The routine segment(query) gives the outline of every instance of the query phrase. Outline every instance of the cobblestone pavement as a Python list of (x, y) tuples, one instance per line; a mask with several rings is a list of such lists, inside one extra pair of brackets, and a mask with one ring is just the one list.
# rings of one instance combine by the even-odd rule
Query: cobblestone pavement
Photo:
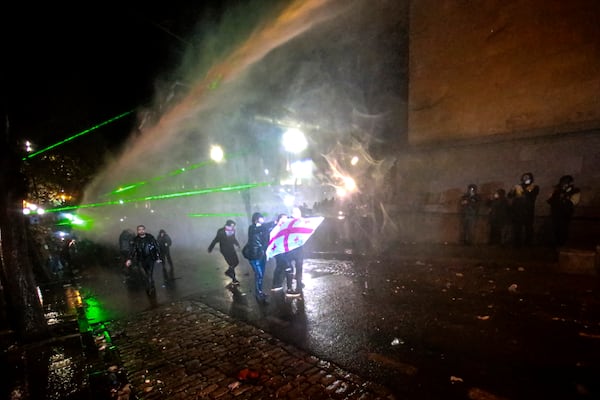
[(122, 364), (126, 371), (130, 385), (120, 391), (124, 397), (130, 389), (138, 399), (198, 399), (202, 398), (241, 399), (279, 398), (288, 399), (393, 399), (394, 397), (387, 388), (364, 379), (285, 343), (257, 328), (234, 319), (199, 302), (191, 300), (184, 300), (147, 311), (130, 319), (117, 321), (108, 327), (112, 336), (112, 342), (118, 349)]
[[(133, 295), (127, 304), (139, 304), (138, 310), (124, 317), (85, 322), (83, 308), (61, 311), (63, 323), (54, 325), (56, 339), (19, 348), (6, 336), (0, 363), (11, 367), (0, 382), (1, 394), (11, 393), (9, 399), (65, 399), (72, 400), (117, 398), (116, 393), (108, 394), (108, 390), (120, 391), (119, 399), (286, 398), (380, 399), (404, 398), (401, 376), (392, 375), (393, 390), (370, 381), (369, 375), (352, 373), (339, 366), (356, 371), (365, 371), (354, 362), (327, 362), (337, 357), (322, 356), (328, 352), (307, 352), (276, 338), (257, 327), (227, 314), (208, 301), (214, 298), (187, 294), (176, 299), (165, 298), (148, 308)], [(415, 268), (394, 269), (384, 259), (378, 268), (386, 265), (403, 276), (402, 282), (420, 282), (424, 289), (449, 281), (448, 273), (462, 281), (471, 276), (468, 262), (465, 270), (456, 268), (467, 260), (485, 260), (513, 266), (515, 260), (526, 266), (527, 274), (520, 272), (520, 286), (529, 288), (538, 304), (546, 304), (557, 286), (559, 296), (550, 298), (550, 305), (560, 306), (562, 316), (566, 304), (561, 293), (568, 293), (566, 300), (573, 304), (574, 318), (580, 319), (596, 308), (594, 277), (551, 274), (557, 267), (554, 256), (544, 249), (529, 250), (526, 254), (509, 250), (450, 246), (401, 246), (391, 257), (396, 263), (403, 258), (410, 259)], [(350, 267), (349, 261), (340, 260), (313, 261), (313, 274), (338, 275), (364, 278), (368, 271)], [(48, 304), (80, 305), (82, 293), (73, 286), (57, 285), (55, 298), (42, 291)], [(431, 396), (426, 398), (465, 398), (451, 397), (442, 381), (424, 375), (423, 385), (442, 387), (443, 396)], [(574, 327), (578, 340), (597, 340), (595, 324), (588, 329)], [(513, 269), (495, 267), (495, 281), (510, 284), (513, 280), (502, 279)], [(423, 261), (440, 260), (442, 268), (435, 274), (414, 274), (432, 269)], [(398, 286), (396, 276), (381, 276), (381, 287)], [(108, 298), (120, 304), (127, 300), (117, 296), (111, 284)], [(581, 358), (593, 353), (598, 347), (586, 342)], [(412, 352), (402, 353), (400, 360), (424, 366), (411, 358)], [(490, 399), (489, 391), (477, 396), (469, 392), (468, 399)], [(521, 320), (515, 319), (515, 307), (508, 307), (509, 317), (517, 322), (522, 331)], [(437, 335), (434, 342), (440, 348), (449, 335)], [(418, 314), (423, 307), (423, 298), (418, 298), (413, 310)], [(557, 349), (572, 349), (572, 334), (569, 343), (563, 341)], [(535, 343), (543, 341), (537, 329), (531, 333)], [(418, 382), (405, 379), (407, 388), (418, 387)], [(369, 354), (379, 354), (374, 343), (370, 341)], [(564, 381), (571, 376), (562, 377), (555, 374), (550, 379)], [(411, 398), (425, 398), (416, 388)], [(418, 325), (420, 319), (412, 320), (405, 313), (400, 316)], [(589, 370), (590, 376), (597, 376), (594, 362)], [(461, 354), (456, 341), (448, 347)], [(267, 310), (251, 310), (245, 310), (272, 316)], [(399, 295), (388, 296), (386, 291), (378, 291), (381, 296), (395, 298)], [(544, 316), (553, 317), (557, 312), (548, 313), (544, 305)], [(456, 303), (452, 302), (452, 315), (456, 315)], [(475, 279), (471, 286), (481, 293)], [(449, 320), (454, 331), (456, 316)], [(326, 305), (339, 312), (336, 303)], [(385, 321), (394, 324), (390, 315), (386, 315)], [(315, 297), (310, 297), (315, 307), (319, 308)], [(425, 299), (434, 292), (424, 290)], [(528, 285), (524, 281), (527, 275), (532, 281)], [(537, 319), (529, 318), (524, 321), (534, 323)], [(370, 274), (371, 284), (377, 275)], [(491, 360), (485, 358), (486, 369)], [(438, 302), (432, 309), (439, 311)], [(450, 290), (443, 286), (442, 294)], [(417, 328), (415, 334), (424, 335)]]

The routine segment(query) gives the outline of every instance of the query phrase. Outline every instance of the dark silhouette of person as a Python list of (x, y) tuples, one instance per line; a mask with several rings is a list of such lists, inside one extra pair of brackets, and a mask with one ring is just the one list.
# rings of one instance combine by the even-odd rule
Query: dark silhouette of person
[(461, 243), (467, 245), (473, 244), (474, 238), (474, 229), (481, 199), (477, 191), (477, 186), (474, 184), (469, 184), (465, 193), (461, 196), (460, 201), (461, 226), (460, 239)]
[[(303, 262), (302, 246), (301, 246), (288, 252), (277, 254), (275, 257), (276, 266), (273, 275), (272, 291), (282, 291), (284, 278), (285, 278), (286, 286), (285, 297), (297, 297), (301, 296), (301, 289), (305, 286), (301, 283), (302, 273), (302, 260)], [(280, 214), (277, 219), (277, 224), (284, 222), (290, 218), (285, 214)], [(299, 208), (295, 208), (293, 212), (294, 218), (299, 218), (300, 214)], [(294, 274), (296, 277), (296, 288), (293, 287)], [(300, 281), (298, 281), (298, 274), (299, 272)]]
[(150, 234), (145, 232), (145, 225), (137, 225), (137, 234), (133, 240), (130, 252), (126, 261), (125, 266), (130, 267), (134, 261), (142, 268), (145, 274), (145, 280), (146, 292), (149, 296), (155, 293), (155, 288), (153, 274), (155, 262), (161, 263), (162, 262), (159, 249), (159, 245), (155, 238)]
[(121, 259), (123, 263), (127, 260), (130, 252), (133, 240), (135, 238), (135, 234), (132, 229), (127, 228), (123, 230), (119, 236), (119, 248)]
[[(159, 246), (160, 257), (162, 262), (164, 283), (165, 287), (171, 281), (173, 280), (173, 262), (171, 256), (170, 249), (172, 245), (172, 240), (170, 236), (163, 228), (159, 232), (157, 239), (157, 242)], [(167, 262), (169, 267), (167, 272)]]
[(224, 226), (218, 229), (214, 238), (208, 248), (208, 252), (211, 253), (217, 243), (219, 244), (219, 249), (225, 260), (228, 265), (228, 268), (224, 274), (232, 279), (231, 285), (239, 285), (239, 282), (236, 277), (235, 269), (239, 263), (239, 259), (235, 247), (240, 248), (240, 245), (236, 237), (236, 229), (235, 231), (236, 223), (232, 220), (227, 220)]
[(495, 191), (492, 197), (488, 202), (489, 210), (489, 245), (504, 245), (507, 241), (508, 234), (507, 230), (510, 226), (510, 219), (509, 202), (506, 196), (506, 191), (500, 188)]
[(526, 172), (521, 177), (521, 182), (513, 187), (507, 196), (511, 201), (511, 207), (510, 207), (513, 230), (513, 241), (515, 246), (519, 247), (523, 245), (531, 245), (533, 241), (535, 210), (535, 204), (539, 191), (539, 186), (534, 184), (534, 178), (532, 172)]
[[(276, 292), (283, 290), (283, 285), (284, 277), (287, 278), (286, 286), (288, 291), (292, 289), (291, 274), (289, 262), (287, 257), (287, 253), (280, 253), (274, 256), (275, 262), (275, 268), (273, 272), (272, 286), (271, 291)], [(279, 214), (276, 220), (276, 223), (279, 224), (287, 220), (288, 216), (285, 214)], [(288, 275), (290, 276), (288, 279)]]
[[(286, 253), (289, 266), (287, 270), (288, 271), (287, 280), (290, 281), (292, 280), (290, 273), (295, 276), (296, 284), (295, 288), (287, 291), (286, 296), (296, 297), (302, 294), (302, 290), (305, 286), (303, 282), (303, 250), (304, 246), (300, 246)], [(302, 210), (298, 207), (294, 207), (292, 211), (292, 218), (296, 219), (302, 217)]]
[(550, 206), (551, 210), (551, 217), (553, 237), (553, 244), (556, 246), (563, 246), (567, 243), (570, 225), (574, 211), (575, 206), (579, 203), (581, 194), (580, 190), (574, 186), (574, 178), (570, 175), (564, 175), (559, 180), (547, 202)]
[(266, 252), (270, 238), (269, 235), (277, 221), (265, 222), (264, 217), (261, 213), (255, 212), (252, 216), (252, 222), (248, 229), (248, 260), (254, 272), (255, 282), (255, 296), (258, 302), (263, 304), (267, 302), (268, 297), (263, 291), (263, 282), (266, 265)]

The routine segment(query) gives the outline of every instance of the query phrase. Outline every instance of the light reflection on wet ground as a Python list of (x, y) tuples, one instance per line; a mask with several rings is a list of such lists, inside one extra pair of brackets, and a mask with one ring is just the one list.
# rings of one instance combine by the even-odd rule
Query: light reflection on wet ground
[[(305, 259), (305, 280), (304, 299), (288, 299), (273, 294), (267, 307), (258, 306), (252, 292), (252, 273), (244, 259), (238, 269), (239, 289), (229, 288), (223, 260), (190, 253), (176, 260), (175, 279), (167, 286), (161, 287), (161, 270), (156, 269), (157, 289), (155, 298), (148, 297), (143, 289), (125, 285), (120, 271), (115, 268), (91, 267), (81, 271), (81, 283), (77, 288), (92, 320), (97, 322), (121, 318), (186, 297), (194, 298), (237, 319), (249, 322), (321, 358), (330, 360), (387, 384), (401, 385), (397, 390), (406, 398), (414, 398), (426, 386), (434, 388), (448, 398), (460, 398), (477, 383), (499, 394), (523, 393), (519, 389), (503, 387), (498, 381), (509, 379), (507, 365), (518, 363), (519, 382), (511, 384), (552, 393), (542, 386), (543, 374), (536, 364), (561, 365), (549, 374), (563, 393), (569, 393), (568, 382), (561, 382), (561, 370), (565, 379), (572, 379), (589, 390), (585, 376), (599, 367), (588, 359), (600, 351), (592, 340), (600, 327), (598, 320), (592, 315), (599, 305), (594, 296), (598, 289), (593, 280), (570, 276), (556, 280), (511, 263), (486, 265), (462, 261), (430, 262), (417, 259), (393, 261), (361, 260), (358, 266), (350, 260)], [(268, 266), (264, 289), (270, 289), (272, 266)], [(457, 386), (457, 381), (450, 383), (449, 376), (454, 376), (472, 385)], [(583, 365), (579, 372), (566, 368), (569, 363)], [(541, 332), (554, 332), (549, 337)]]

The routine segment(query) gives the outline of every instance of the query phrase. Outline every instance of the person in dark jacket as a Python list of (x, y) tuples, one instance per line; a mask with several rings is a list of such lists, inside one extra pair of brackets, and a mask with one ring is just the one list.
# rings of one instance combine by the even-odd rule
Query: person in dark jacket
[(479, 207), (481, 199), (477, 191), (477, 186), (474, 184), (469, 184), (465, 193), (461, 196), (460, 203), (461, 225), (460, 240), (462, 244), (469, 245), (473, 243), (474, 235), (474, 228), (476, 221)]
[[(163, 228), (159, 232), (157, 239), (157, 242), (159, 246), (159, 250), (163, 268), (164, 285), (166, 285), (173, 280), (173, 264), (170, 252), (170, 249), (172, 245), (172, 239)], [(167, 262), (169, 266), (169, 270), (167, 272)]]
[(528, 172), (521, 175), (521, 183), (515, 185), (508, 195), (508, 197), (511, 201), (511, 216), (513, 227), (513, 240), (516, 247), (524, 245), (531, 245), (533, 240), (535, 213), (535, 204), (539, 191), (539, 186), (534, 184), (534, 178), (532, 173)]
[(551, 195), (546, 202), (550, 205), (551, 211), (551, 218), (554, 237), (554, 246), (562, 246), (566, 244), (568, 239), (569, 226), (573, 215), (575, 206), (580, 202), (580, 189), (574, 187), (574, 178), (570, 175), (565, 175), (560, 178), (559, 183), (555, 186)]
[(489, 245), (502, 245), (506, 243), (508, 235), (507, 230), (509, 230), (510, 224), (509, 203), (506, 197), (506, 191), (503, 189), (497, 189), (491, 199), (486, 203), (489, 207)]
[(153, 274), (155, 262), (161, 263), (161, 258), (158, 243), (152, 234), (146, 233), (144, 225), (137, 225), (137, 235), (133, 240), (130, 252), (128, 258), (125, 263), (126, 267), (130, 267), (134, 261), (142, 268), (145, 273), (145, 279), (146, 291), (149, 296), (155, 293), (155, 288)]
[(248, 229), (248, 260), (254, 272), (255, 280), (255, 297), (259, 303), (267, 303), (267, 296), (263, 291), (263, 282), (266, 265), (266, 252), (270, 238), (269, 236), (270, 232), (274, 227), (277, 222), (273, 221), (266, 223), (264, 221), (264, 216), (257, 212), (252, 215), (252, 223)]
[(135, 238), (135, 234), (132, 229), (127, 228), (122, 231), (119, 237), (119, 248), (122, 261), (124, 263), (128, 258), (133, 240)]
[(219, 249), (225, 260), (228, 265), (228, 268), (224, 274), (232, 279), (231, 285), (239, 285), (239, 282), (236, 277), (235, 269), (239, 262), (238, 256), (235, 247), (240, 248), (240, 245), (236, 237), (236, 230), (235, 232), (236, 223), (232, 220), (227, 220), (224, 227), (218, 229), (214, 238), (208, 248), (208, 252), (211, 253), (217, 243), (219, 244)]

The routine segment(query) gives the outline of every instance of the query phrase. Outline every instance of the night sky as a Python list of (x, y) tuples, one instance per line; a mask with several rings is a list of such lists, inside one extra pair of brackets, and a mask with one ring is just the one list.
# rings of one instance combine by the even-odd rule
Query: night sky
[[(75, 7), (56, 2), (39, 5), (10, 6), (4, 26), (4, 67), (2, 97), (4, 111), (8, 118), (11, 136), (17, 140), (31, 139), (39, 149), (151, 101), (156, 81), (170, 73), (176, 66), (184, 52), (187, 38), (199, 20), (216, 20), (223, 11), (227, 2), (205, 1), (199, 4), (171, 1), (169, 7), (145, 5), (139, 8), (124, 5), (114, 8), (103, 2), (82, 4)], [(130, 118), (107, 126), (97, 133), (110, 143), (121, 142), (129, 133), (134, 120)]]

